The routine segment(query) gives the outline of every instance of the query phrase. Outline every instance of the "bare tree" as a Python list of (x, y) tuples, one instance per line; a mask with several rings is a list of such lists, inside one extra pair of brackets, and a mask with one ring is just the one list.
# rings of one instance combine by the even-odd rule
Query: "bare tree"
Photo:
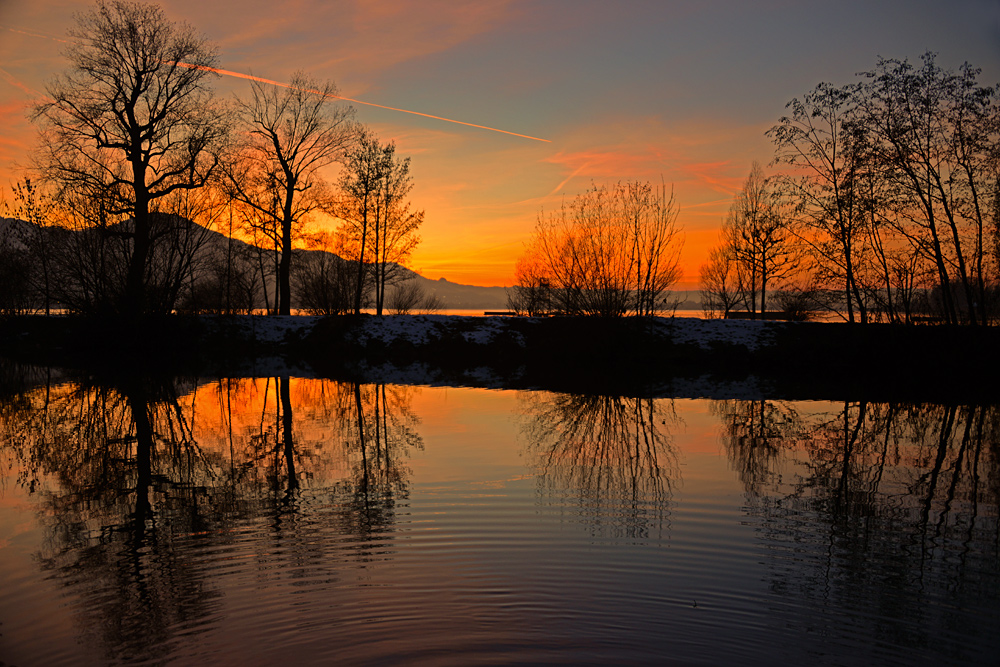
[(49, 194), (41, 189), (30, 177), (25, 177), (13, 186), (13, 205), (4, 205), (9, 215), (28, 224), (24, 225), (10, 226), (7, 230), (23, 248), (18, 250), (26, 254), (23, 261), (28, 263), (28, 271), (18, 270), (26, 284), (31, 286), (31, 300), (43, 304), (45, 314), (49, 316), (53, 304), (55, 245), (51, 238), (53, 234), (50, 228), (54, 222), (54, 210), (55, 204)]
[(44, 138), (37, 162), (45, 177), (76, 193), (99, 193), (110, 213), (132, 220), (129, 229), (118, 229), (130, 242), (124, 295), (117, 309), (132, 316), (150, 309), (144, 279), (147, 273), (158, 201), (178, 191), (201, 188), (216, 174), (220, 153), (229, 129), (225, 112), (213, 99), (208, 83), (217, 60), (215, 49), (188, 26), (168, 22), (159, 6), (112, 0), (99, 0), (94, 9), (79, 16), (66, 54), (72, 63), (69, 72), (48, 86), (49, 99), (35, 107), (34, 119), (40, 122)]
[[(263, 287), (264, 307), (269, 314), (276, 315), (278, 311), (279, 295), (278, 274), (281, 263), (281, 216), (276, 183), (272, 175), (257, 173), (248, 173), (237, 170), (242, 180), (243, 197), (253, 197), (254, 201), (246, 204), (233, 196), (230, 209), (234, 214), (238, 227), (250, 244), (255, 260), (255, 265)], [(227, 180), (231, 198), (235, 189), (231, 175)], [(273, 290), (273, 302), (268, 291), (268, 284)]]
[(378, 259), (375, 264), (376, 312), (381, 316), (386, 300), (387, 288), (406, 278), (407, 272), (403, 265), (420, 241), (417, 231), (423, 221), (424, 211), (410, 211), (410, 204), (398, 200), (387, 208), (387, 216), (379, 231), (378, 250)]
[(356, 276), (353, 264), (344, 260), (331, 252), (314, 251), (295, 251), (302, 255), (296, 259), (298, 265), (293, 272), (293, 293), (300, 308), (309, 312), (320, 315), (332, 315), (350, 312), (353, 304), (354, 288)]
[(385, 146), (387, 168), (379, 193), (381, 215), (376, 219), (374, 253), (376, 312), (381, 316), (384, 306), (387, 287), (400, 278), (403, 273), (400, 269), (421, 240), (417, 233), (424, 219), (424, 210), (412, 211), (410, 203), (405, 199), (413, 187), (409, 157), (401, 158), (395, 155), (395, 143), (391, 142)]
[(548, 216), (540, 214), (535, 234), (518, 265), (525, 267), (518, 279), (530, 278), (530, 285), (519, 283), (515, 290), (514, 306), (526, 296), (525, 290), (534, 290), (546, 285), (550, 308), (555, 312), (604, 316), (648, 315), (663, 309), (663, 293), (679, 278), (679, 251), (684, 239), (676, 223), (677, 207), (672, 191), (640, 182), (621, 182), (612, 187), (596, 186)]
[(826, 278), (840, 283), (848, 321), (875, 319), (910, 321), (919, 301), (939, 302), (939, 313), (950, 323), (987, 324), (992, 317), (991, 305), (1000, 266), (990, 251), (991, 235), (998, 233), (989, 218), (996, 209), (1000, 136), (1000, 98), (997, 87), (978, 85), (979, 70), (966, 63), (956, 73), (936, 65), (934, 53), (925, 53), (917, 66), (905, 60), (879, 60), (876, 67), (863, 75), (866, 81), (838, 88), (824, 82), (802, 98), (788, 103), (791, 113), (767, 132), (776, 144), (776, 162), (787, 164), (795, 171), (782, 182), (797, 203), (798, 220), (802, 225), (801, 241), (809, 248)]
[(854, 110), (859, 88), (855, 85), (838, 88), (822, 82), (801, 99), (795, 98), (786, 105), (792, 112), (767, 132), (776, 145), (775, 162), (786, 164), (799, 171), (800, 175), (784, 177), (783, 186), (795, 201), (800, 220), (809, 232), (800, 236), (819, 258), (822, 265), (841, 281), (850, 323), (855, 321), (854, 309), (858, 307), (861, 322), (867, 321), (866, 307), (857, 276), (863, 248), (862, 241), (868, 212), (863, 183), (870, 165), (863, 136), (854, 120)]
[[(937, 66), (934, 53), (925, 53), (917, 67), (904, 60), (880, 60), (874, 70), (868, 73), (861, 102), (861, 117), (882, 170), (881, 175), (891, 186), (898, 215), (910, 223), (899, 228), (920, 248), (924, 248), (936, 266), (947, 320), (958, 323), (963, 312), (971, 325), (986, 323), (987, 243), (989, 201), (995, 194), (997, 178), (997, 147), (1000, 142), (1000, 111), (996, 87), (980, 87), (977, 82), (979, 71), (967, 63), (956, 73)], [(957, 282), (962, 297), (954, 295), (950, 284)]]
[(233, 248), (216, 247), (207, 253), (207, 265), (196, 278), (181, 303), (181, 310), (194, 313), (251, 314), (258, 307), (263, 289), (253, 253), (249, 245), (241, 244)]
[(416, 309), (425, 298), (424, 292), (417, 280), (409, 280), (396, 285), (393, 290), (389, 295), (387, 303), (388, 308), (392, 314), (407, 314)]
[(709, 261), (700, 267), (701, 291), (701, 301), (703, 309), (707, 316), (719, 316), (726, 318), (736, 305), (739, 300), (736, 282), (735, 263), (732, 247), (724, 242), (711, 250)]
[(33, 272), (29, 258), (25, 251), (22, 239), (23, 232), (18, 229), (19, 221), (11, 219), (0, 219), (0, 316), (23, 314), (30, 309), (32, 302), (31, 277)]
[[(661, 296), (680, 278), (679, 259), (681, 240), (676, 221), (678, 210), (672, 189), (668, 191), (664, 184), (655, 187), (648, 183), (627, 183), (622, 194), (624, 198), (624, 211), (631, 225), (636, 258), (636, 268), (635, 313), (640, 316), (650, 316), (658, 311), (667, 309), (667, 303)], [(676, 302), (670, 305), (671, 314), (676, 308)]]
[(507, 307), (517, 314), (532, 317), (549, 314), (552, 309), (552, 289), (546, 268), (540, 261), (541, 257), (538, 252), (534, 252), (529, 249), (517, 262), (515, 268), (515, 285), (507, 290)]
[(388, 294), (387, 301), (387, 307), (391, 314), (398, 315), (414, 312), (433, 313), (443, 308), (443, 301), (435, 294), (424, 290), (418, 279), (412, 278), (396, 284)]
[(387, 170), (385, 150), (374, 135), (367, 131), (360, 134), (356, 145), (347, 153), (345, 169), (341, 174), (340, 187), (343, 197), (337, 204), (336, 213), (344, 222), (340, 227), (340, 252), (357, 262), (357, 276), (354, 299), (354, 313), (360, 314), (368, 269), (366, 261), (369, 253), (369, 238), (379, 213), (379, 200), (378, 193), (383, 176)]
[(115, 304), (121, 303), (128, 272), (129, 244), (123, 233), (115, 233), (124, 221), (111, 213), (112, 207), (106, 189), (97, 184), (89, 188), (78, 188), (64, 191), (60, 198), (60, 223), (67, 233), (50, 240), (57, 241), (54, 288), (54, 298), (66, 307), (77, 312), (94, 313), (114, 312)]
[(355, 148), (348, 153), (346, 168), (341, 176), (341, 189), (343, 196), (334, 212), (341, 218), (341, 252), (348, 258), (358, 263), (358, 280), (356, 284), (355, 312), (360, 312), (361, 292), (366, 270), (372, 272), (376, 313), (381, 315), (385, 306), (387, 289), (400, 274), (399, 268), (419, 242), (418, 230), (423, 221), (424, 211), (412, 211), (406, 197), (412, 189), (412, 177), (409, 170), (410, 158), (401, 158), (396, 155), (394, 142), (382, 144), (375, 135), (367, 132), (362, 134)]
[(252, 98), (238, 101), (238, 109), (249, 138), (228, 175), (232, 196), (255, 215), (259, 227), (280, 231), (280, 241), (276, 236), (276, 254), (281, 253), (277, 269), (276, 308), (279, 315), (290, 315), (291, 295), (291, 272), (293, 235), (312, 212), (328, 204), (330, 195), (322, 171), (341, 159), (357, 135), (358, 129), (353, 120), (353, 107), (334, 104), (338, 91), (332, 81), (322, 85), (298, 71), (292, 77), (289, 85), (282, 88), (255, 80), (251, 81)]
[(723, 226), (722, 234), (735, 275), (737, 293), (740, 300), (754, 318), (759, 310), (763, 318), (766, 312), (768, 288), (793, 273), (798, 265), (796, 245), (790, 229), (789, 219), (783, 214), (780, 194), (767, 180), (759, 164), (755, 161), (742, 189), (737, 192)]

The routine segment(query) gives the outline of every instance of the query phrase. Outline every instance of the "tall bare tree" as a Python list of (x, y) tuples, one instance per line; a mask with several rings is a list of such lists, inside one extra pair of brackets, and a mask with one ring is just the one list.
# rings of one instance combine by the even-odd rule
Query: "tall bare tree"
[[(882, 170), (880, 175), (892, 186), (899, 215), (910, 223), (899, 229), (929, 254), (937, 271), (945, 314), (951, 323), (966, 319), (972, 324), (985, 323), (988, 202), (994, 194), (998, 175), (998, 147), (1000, 143), (1000, 110), (996, 88), (977, 85), (979, 71), (966, 63), (958, 73), (940, 68), (933, 53), (925, 53), (916, 67), (905, 60), (880, 60), (874, 70), (868, 73), (860, 106), (860, 113)], [(965, 308), (951, 288), (956, 282)]]
[(342, 173), (340, 183), (342, 198), (337, 204), (336, 213), (344, 222), (340, 229), (342, 251), (357, 263), (357, 278), (355, 283), (354, 312), (360, 314), (366, 283), (366, 260), (369, 253), (369, 238), (379, 213), (379, 191), (382, 180), (388, 169), (386, 151), (374, 135), (367, 131), (362, 133), (354, 147), (348, 152), (345, 169)]
[(786, 105), (791, 112), (767, 132), (776, 145), (775, 162), (790, 165), (796, 172), (784, 178), (784, 186), (796, 202), (799, 219), (807, 231), (801, 236), (834, 278), (840, 280), (848, 313), (848, 321), (855, 322), (855, 307), (863, 323), (867, 320), (866, 306), (858, 279), (858, 265), (862, 260), (863, 240), (869, 209), (864, 195), (866, 171), (871, 166), (862, 133), (854, 121), (854, 111), (860, 88), (856, 85), (839, 88), (823, 82), (801, 99), (795, 98)]
[(118, 310), (133, 316), (151, 309), (145, 283), (152, 243), (153, 221), (160, 200), (177, 191), (203, 187), (216, 173), (228, 126), (224, 111), (214, 100), (208, 85), (217, 61), (216, 51), (189, 26), (168, 21), (159, 6), (114, 0), (99, 0), (94, 9), (79, 16), (66, 52), (71, 68), (48, 87), (49, 99), (34, 108), (34, 119), (40, 122), (44, 137), (37, 161), (45, 177), (61, 185), (64, 191), (98, 192), (112, 214), (132, 224), (112, 230), (129, 240), (126, 285)]
[(312, 212), (329, 203), (330, 194), (322, 170), (341, 160), (358, 133), (353, 107), (337, 104), (338, 90), (332, 82), (321, 84), (297, 71), (286, 88), (251, 80), (251, 98), (237, 101), (241, 119), (247, 133), (247, 140), (230, 174), (230, 184), (234, 198), (257, 213), (263, 220), (272, 220), (280, 233), (280, 259), (277, 274), (277, 314), (290, 315), (291, 295), (291, 271), (293, 234)]
[(360, 312), (365, 271), (372, 271), (376, 312), (381, 315), (385, 306), (387, 287), (391, 285), (401, 263), (406, 260), (420, 240), (417, 231), (423, 221), (424, 211), (412, 211), (406, 198), (413, 186), (410, 171), (410, 158), (397, 157), (393, 141), (383, 145), (375, 135), (367, 132), (362, 134), (354, 149), (349, 152), (346, 166), (341, 179), (342, 197), (335, 212), (343, 221), (341, 227), (342, 251), (348, 258), (357, 261), (358, 278), (356, 282), (355, 312)]
[(850, 322), (857, 311), (861, 321), (885, 317), (890, 321), (911, 321), (920, 301), (938, 301), (934, 309), (949, 323), (987, 324), (991, 319), (1000, 267), (989, 247), (998, 229), (990, 219), (997, 207), (1000, 154), (1000, 88), (978, 84), (979, 70), (966, 63), (957, 72), (939, 67), (934, 53), (924, 53), (920, 63), (880, 59), (873, 70), (863, 74), (863, 82), (840, 87), (824, 83), (787, 105), (791, 112), (768, 132), (776, 146), (776, 161), (792, 168), (783, 183), (797, 202), (797, 217), (802, 226), (801, 241), (809, 247), (825, 278), (839, 283)]
[(729, 249), (738, 295), (748, 311), (755, 317), (758, 309), (762, 317), (766, 314), (768, 289), (794, 272), (798, 264), (797, 251), (791, 231), (789, 218), (783, 213), (780, 192), (766, 179), (759, 163), (754, 162), (741, 190), (737, 192), (723, 226), (723, 242)]

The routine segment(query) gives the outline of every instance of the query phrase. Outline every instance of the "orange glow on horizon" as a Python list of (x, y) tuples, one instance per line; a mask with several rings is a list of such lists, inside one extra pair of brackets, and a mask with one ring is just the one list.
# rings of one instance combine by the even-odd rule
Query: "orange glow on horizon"
[[(514, 267), (524, 250), (524, 242), (529, 241), (530, 233), (512, 243), (471, 251), (465, 248), (444, 248), (426, 249), (418, 247), (408, 267), (429, 279), (436, 280), (442, 277), (451, 282), (488, 287), (497, 286), (507, 287), (514, 285)], [(719, 230), (715, 228), (694, 227), (689, 225), (683, 231), (684, 242), (680, 257), (681, 276), (672, 289), (689, 291), (700, 289), (700, 268), (708, 259), (710, 251), (719, 241)]]
[[(442, 278), (454, 283), (483, 286), (511, 286), (514, 281), (514, 267), (532, 233), (537, 213), (597, 183), (608, 183), (621, 179), (645, 179), (655, 182), (664, 177), (669, 188), (673, 184), (680, 208), (680, 223), (686, 239), (681, 255), (681, 279), (676, 288), (689, 290), (697, 286), (699, 269), (716, 241), (717, 227), (730, 200), (721, 198), (738, 188), (746, 174), (722, 158), (689, 154), (690, 136), (699, 137), (699, 143), (729, 141), (728, 135), (706, 137), (700, 124), (679, 129), (662, 124), (659, 119), (605, 121), (579, 129), (559, 130), (555, 145), (551, 140), (492, 127), (336, 95), (330, 97), (348, 102), (522, 138), (530, 142), (504, 142), (504, 161), (480, 162), (465, 158), (435, 171), (437, 155), (457, 150), (451, 141), (460, 142), (462, 134), (438, 127), (431, 132), (406, 135), (419, 155), (429, 154), (426, 171), (419, 175), (421, 186), (428, 192), (415, 203), (429, 214), (421, 233), (424, 242), (417, 248), (407, 266), (431, 280)], [(0, 162), (11, 163), (29, 147), (17, 133), (0, 137)], [(286, 83), (222, 68), (204, 68), (219, 75), (287, 88)], [(0, 68), (0, 80), (32, 96), (31, 80), (22, 81)], [(51, 35), (0, 25), (0, 29), (30, 37), (68, 43)], [(0, 119), (23, 116), (24, 102), (0, 107)], [(328, 222), (318, 220), (311, 230), (329, 228)], [(248, 237), (234, 230), (234, 237), (248, 242)], [(698, 203), (687, 204), (693, 196)]]

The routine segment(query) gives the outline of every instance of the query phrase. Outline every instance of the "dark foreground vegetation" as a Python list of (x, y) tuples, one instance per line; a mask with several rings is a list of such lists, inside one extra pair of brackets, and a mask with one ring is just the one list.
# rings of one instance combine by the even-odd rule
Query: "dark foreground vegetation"
[(114, 321), (67, 317), (18, 317), (0, 321), (0, 355), (17, 362), (71, 369), (88, 375), (111, 376), (141, 372), (170, 375), (234, 376), (276, 373), (409, 384), (445, 384), (513, 388), (536, 388), (599, 394), (708, 396), (727, 386), (780, 398), (821, 399), (847, 395), (873, 400), (985, 400), (1000, 397), (1000, 387), (991, 381), (1000, 365), (1000, 329), (951, 326), (856, 325), (833, 323), (735, 322), (678, 318), (494, 318), (427, 316), (376, 317), (363, 315), (322, 318), (287, 318), (285, 330), (273, 328), (274, 317), (166, 317), (145, 319), (134, 336), (123, 336)]

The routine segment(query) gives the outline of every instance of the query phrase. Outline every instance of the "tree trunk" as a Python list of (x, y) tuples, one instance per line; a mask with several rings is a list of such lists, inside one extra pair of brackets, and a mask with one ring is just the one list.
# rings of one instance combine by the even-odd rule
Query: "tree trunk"
[(368, 226), (367, 213), (365, 211), (362, 221), (362, 231), (361, 240), (358, 258), (358, 272), (355, 296), (354, 310), (355, 314), (360, 314), (363, 290), (364, 278), (364, 268), (365, 266), (364, 255), (366, 248)]
[(282, 247), (278, 278), (279, 286), (278, 311), (278, 315), (290, 315), (290, 270), (292, 249), (291, 232), (291, 221), (287, 217), (282, 223)]
[(293, 415), (290, 395), (289, 378), (287, 375), (276, 378), (279, 389), (282, 417), (282, 443), (288, 477), (286, 490), (290, 494), (298, 488), (297, 475), (295, 467), (293, 433)]
[(134, 228), (133, 239), (133, 252), (130, 259), (126, 282), (123, 307), (124, 315), (129, 318), (136, 319), (147, 310), (145, 283), (145, 270), (150, 249), (150, 238), (148, 202), (145, 198), (137, 197), (133, 219)]
[(143, 546), (146, 521), (152, 513), (149, 491), (152, 481), (151, 463), (153, 442), (153, 431), (148, 412), (149, 407), (142, 390), (134, 389), (126, 394), (135, 430), (136, 453), (135, 464), (136, 470), (134, 528), (134, 544), (137, 549)]

